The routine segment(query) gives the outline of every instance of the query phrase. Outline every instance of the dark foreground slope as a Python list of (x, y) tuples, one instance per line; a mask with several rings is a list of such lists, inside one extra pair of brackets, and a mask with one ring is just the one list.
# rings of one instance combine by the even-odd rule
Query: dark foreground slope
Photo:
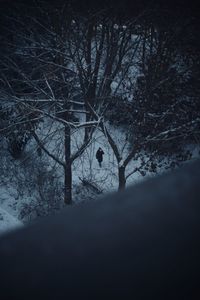
[(123, 193), (109, 195), (100, 201), (76, 207), (67, 208), (61, 214), (4, 236), (0, 241), (0, 278), (1, 294), (5, 294), (2, 299), (39, 299), (45, 296), (49, 299), (97, 299), (100, 295), (102, 299), (128, 298), (135, 299), (195, 299), (195, 292), (199, 294), (200, 262), (199, 256), (200, 250), (199, 240), (200, 234), (200, 162), (196, 161), (176, 171), (147, 181), (129, 189)]

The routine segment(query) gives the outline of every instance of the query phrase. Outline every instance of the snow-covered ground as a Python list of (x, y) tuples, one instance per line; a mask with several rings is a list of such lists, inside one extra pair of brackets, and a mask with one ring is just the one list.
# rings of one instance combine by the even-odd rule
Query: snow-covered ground
[[(0, 233), (31, 220), (53, 213), (59, 210), (64, 206), (63, 199), (63, 168), (45, 154), (38, 156), (36, 143), (32, 140), (28, 146), (24, 157), (17, 161), (12, 158), (8, 152), (1, 150), (0, 161), (2, 168), (0, 176)], [(93, 134), (93, 140), (82, 155), (73, 162), (73, 202), (78, 204), (83, 201), (94, 201), (100, 195), (117, 190), (118, 186), (118, 168), (116, 159), (110, 146), (106, 138), (99, 129)], [(38, 133), (48, 150), (63, 159), (64, 152), (63, 149), (63, 129), (57, 124), (43, 123), (42, 129)], [(126, 158), (130, 145), (127, 143), (124, 130), (109, 125), (109, 130), (119, 148), (122, 157)], [(76, 151), (80, 146), (83, 139), (83, 130), (76, 130), (72, 136), (72, 153)], [(141, 173), (135, 172), (127, 179), (127, 185), (137, 183), (144, 179)], [(104, 156), (101, 169), (95, 157), (96, 152), (99, 147), (103, 148)], [(130, 174), (140, 163), (139, 159), (131, 161), (126, 170), (126, 175)], [(193, 153), (192, 158), (199, 157), (199, 148), (195, 145), (189, 145), (188, 149)], [(147, 171), (145, 178), (157, 174), (152, 174)], [(164, 168), (159, 168), (158, 173), (164, 172)], [(88, 182), (92, 185), (84, 185), (84, 182)]]
[[(0, 176), (0, 207), (16, 220), (20, 219), (23, 222), (28, 222), (39, 216), (45, 215), (44, 211), (47, 207), (47, 214), (54, 209), (54, 203), (49, 206), (48, 199), (52, 199), (52, 193), (53, 183), (59, 185), (55, 195), (57, 203), (57, 209), (63, 208), (63, 168), (55, 163), (53, 160), (43, 153), (41, 157), (38, 156), (36, 143), (32, 140), (26, 149), (25, 155), (19, 160), (14, 160), (7, 151), (1, 149), (0, 162), (2, 168)], [(91, 143), (82, 155), (73, 162), (73, 202), (78, 203), (85, 201), (97, 199), (98, 195), (117, 190), (118, 184), (117, 163), (112, 150), (103, 134), (98, 129), (94, 135)], [(50, 151), (59, 156), (61, 160), (63, 157), (63, 130), (56, 124), (51, 124), (47, 122), (43, 125), (39, 134), (42, 139)], [(76, 151), (80, 145), (83, 139), (83, 130), (74, 131), (72, 138), (72, 153)], [(112, 134), (118, 144), (123, 144), (124, 135), (122, 131), (112, 128)], [(105, 154), (103, 159), (102, 168), (100, 168), (95, 156), (98, 147), (102, 147)], [(140, 174), (134, 174), (134, 176), (130, 177), (128, 183), (134, 183), (143, 178)], [(0, 224), (0, 228), (8, 228), (8, 226), (3, 226), (3, 222), (7, 223), (5, 217)], [(84, 185), (84, 181), (90, 182), (92, 186)], [(46, 179), (51, 176), (54, 183)], [(40, 200), (41, 193), (44, 199)], [(56, 132), (56, 134), (51, 135), (52, 132)], [(39, 183), (43, 181), (43, 186)], [(133, 163), (130, 168), (134, 167)]]
[(0, 235), (4, 233), (12, 230), (18, 227), (22, 226), (22, 222), (21, 222), (16, 218), (0, 207)]
[[(118, 187), (118, 165), (115, 157), (113, 151), (107, 141), (105, 137), (100, 131), (96, 131), (93, 137), (93, 141), (80, 158), (74, 161), (73, 167), (74, 173), (74, 183), (80, 183), (79, 177), (81, 177), (96, 183), (102, 192), (107, 192), (116, 191)], [(128, 149), (128, 145), (125, 140), (125, 135), (123, 131), (110, 126), (109, 130), (113, 137), (120, 150), (121, 156), (125, 158), (127, 154)], [(104, 152), (102, 167), (100, 168), (95, 156), (96, 152), (100, 146)], [(141, 173), (136, 173), (128, 178), (127, 184), (132, 184), (137, 182), (142, 179)], [(135, 168), (137, 163), (133, 160), (127, 168), (127, 174), (131, 172)], [(82, 138), (77, 136), (82, 134), (81, 132), (77, 132), (77, 134), (73, 139), (80, 139)], [(124, 144), (125, 146), (123, 150)]]

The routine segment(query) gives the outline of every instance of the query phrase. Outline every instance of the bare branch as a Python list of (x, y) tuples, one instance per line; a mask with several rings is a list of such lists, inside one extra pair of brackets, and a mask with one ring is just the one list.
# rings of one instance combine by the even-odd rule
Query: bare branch
[(41, 141), (37, 134), (36, 135), (35, 131), (32, 131), (32, 134), (37, 143), (42, 150), (50, 157), (60, 165), (64, 167), (65, 167), (65, 163), (56, 157), (56, 156), (49, 152)]

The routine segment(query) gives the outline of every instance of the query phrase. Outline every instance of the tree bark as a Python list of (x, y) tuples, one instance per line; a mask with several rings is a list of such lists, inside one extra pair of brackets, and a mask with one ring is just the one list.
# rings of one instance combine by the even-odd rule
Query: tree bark
[[(86, 97), (84, 103), (85, 101), (85, 109), (86, 111), (90, 111), (89, 106), (90, 104), (93, 109), (94, 105), (95, 93), (95, 89), (93, 85), (93, 83), (88, 89)], [(85, 127), (84, 143), (85, 142), (89, 139), (89, 137), (90, 133), (92, 129), (93, 128)], [(88, 122), (92, 120), (93, 118), (92, 114), (90, 113), (88, 114), (86, 114), (86, 122)]]
[(125, 169), (124, 165), (123, 167), (122, 165), (120, 168), (119, 166), (118, 172), (119, 184), (118, 191), (120, 191), (125, 190), (126, 184)]
[(65, 158), (64, 177), (64, 200), (65, 204), (72, 204), (72, 170), (71, 155), (71, 135), (70, 128), (69, 126), (65, 126), (65, 139), (64, 143), (65, 153)]

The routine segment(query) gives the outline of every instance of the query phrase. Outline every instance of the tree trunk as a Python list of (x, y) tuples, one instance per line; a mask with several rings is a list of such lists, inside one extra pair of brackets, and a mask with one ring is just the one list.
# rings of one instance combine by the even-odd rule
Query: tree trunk
[[(85, 144), (88, 140), (89, 138), (90, 127), (89, 129), (86, 125), (85, 129), (84, 140)], [(84, 121), (89, 122), (91, 120), (91, 116), (88, 114), (86, 114), (86, 120)], [(86, 105), (85, 104), (86, 110), (87, 111), (88, 110), (88, 106)]]
[[(95, 89), (94, 85), (92, 85), (88, 88), (87, 95), (84, 97), (86, 97), (84, 103), (85, 101), (85, 107), (86, 111), (90, 111), (88, 106), (88, 102), (92, 107), (94, 107), (95, 93)], [(90, 133), (92, 129), (92, 128), (86, 126), (85, 129), (84, 142), (86, 142), (89, 138)], [(93, 116), (89, 113), (87, 114), (86, 115), (86, 120), (84, 121), (88, 122), (92, 120), (93, 118)]]
[(65, 204), (71, 204), (72, 202), (72, 164), (70, 159), (71, 155), (71, 133), (70, 128), (69, 126), (65, 126), (65, 139), (64, 143), (65, 151), (65, 158), (64, 177), (64, 200)]
[(126, 167), (123, 166), (119, 167), (118, 172), (119, 184), (118, 191), (124, 190), (126, 186), (125, 170), (125, 168)]

